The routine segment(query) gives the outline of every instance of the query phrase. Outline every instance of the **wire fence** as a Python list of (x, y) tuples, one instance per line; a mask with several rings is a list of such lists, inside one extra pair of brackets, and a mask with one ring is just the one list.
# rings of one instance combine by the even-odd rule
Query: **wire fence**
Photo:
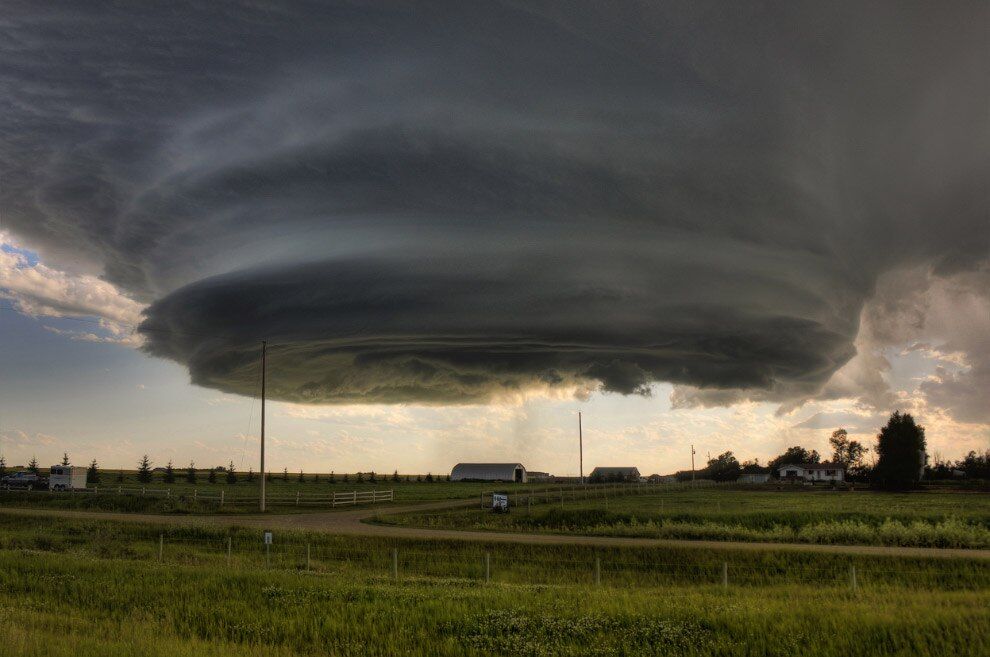
[(718, 482), (711, 480), (698, 480), (683, 482), (601, 483), (593, 483), (549, 486), (508, 493), (504, 490), (483, 491), (479, 496), (480, 509), (495, 508), (496, 495), (506, 495), (509, 508), (526, 508), (539, 504), (565, 506), (567, 501), (588, 500), (601, 500), (607, 509), (608, 500), (631, 496), (656, 494), (668, 492), (702, 489), (729, 488), (733, 487), (737, 488), (747, 486), (736, 482)]
[(225, 567), (235, 571), (277, 570), (330, 575), (352, 575), (397, 581), (453, 579), (471, 583), (637, 587), (691, 586), (720, 588), (793, 586), (842, 589), (852, 591), (896, 586), (920, 589), (972, 591), (990, 589), (990, 563), (952, 559), (901, 562), (891, 559), (793, 559), (758, 561), (721, 556), (717, 551), (709, 551), (698, 561), (687, 561), (656, 552), (593, 550), (547, 550), (541, 554), (508, 546), (487, 546), (432, 549), (422, 544), (386, 544), (373, 541), (329, 544), (299, 540), (297, 536), (274, 533), (269, 544), (260, 531), (256, 536), (243, 534), (198, 538), (160, 534), (106, 542), (90, 539), (75, 546), (6, 544), (3, 548), (41, 551), (80, 550), (97, 558), (147, 561), (166, 567), (189, 566)]
[[(63, 496), (68, 495), (106, 495), (161, 498), (215, 504), (219, 509), (225, 506), (236, 506), (259, 505), (261, 496), (227, 494), (226, 490), (213, 490), (158, 488), (147, 487), (99, 486), (55, 491), (47, 489), (16, 488), (0, 486), (0, 493), (29, 493), (37, 495)], [(301, 492), (265, 494), (266, 504), (272, 506), (301, 506), (333, 508), (394, 501), (394, 490), (372, 490), (320, 493)]]

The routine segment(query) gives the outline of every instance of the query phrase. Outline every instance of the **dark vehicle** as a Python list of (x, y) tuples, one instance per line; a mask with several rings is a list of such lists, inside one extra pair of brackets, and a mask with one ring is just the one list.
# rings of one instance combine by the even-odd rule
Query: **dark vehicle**
[(27, 471), (22, 471), (4, 477), (0, 482), (2, 486), (13, 489), (47, 489), (47, 479), (46, 479)]

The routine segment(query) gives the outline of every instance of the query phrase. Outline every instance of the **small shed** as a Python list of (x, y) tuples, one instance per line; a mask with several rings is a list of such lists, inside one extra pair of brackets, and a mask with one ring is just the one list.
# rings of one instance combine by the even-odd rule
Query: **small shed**
[(519, 463), (459, 463), (451, 470), (450, 481), (490, 481), (526, 483), (528, 479), (525, 467)]
[(629, 466), (611, 466), (593, 468), (589, 479), (594, 482), (639, 482), (641, 478), (638, 468)]
[(737, 480), (740, 483), (765, 483), (769, 481), (770, 477), (770, 473), (742, 473)]

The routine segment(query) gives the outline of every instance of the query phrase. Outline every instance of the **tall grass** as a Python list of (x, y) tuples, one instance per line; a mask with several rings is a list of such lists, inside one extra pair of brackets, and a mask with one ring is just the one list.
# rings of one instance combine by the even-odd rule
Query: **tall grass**
[(755, 541), (961, 548), (990, 548), (990, 497), (952, 493), (892, 495), (880, 493), (813, 492), (751, 492), (739, 490), (689, 491), (605, 500), (582, 501), (577, 503), (515, 507), (510, 514), (498, 515), (476, 509), (463, 509), (402, 515), (382, 515), (378, 522), (434, 528), (532, 532), (700, 540)]
[(814, 586), (802, 581), (771, 586), (718, 588), (689, 582), (657, 588), (645, 586), (535, 585), (528, 581), (480, 583), (459, 578), (408, 577), (394, 583), (384, 575), (355, 569), (316, 574), (289, 570), (225, 569), (212, 566), (97, 560), (84, 556), (0, 550), (0, 654), (33, 657), (260, 655), (523, 655), (741, 655), (850, 657), (872, 655), (985, 655), (990, 648), (990, 596), (985, 589), (969, 591), (922, 590), (910, 585), (852, 591)]

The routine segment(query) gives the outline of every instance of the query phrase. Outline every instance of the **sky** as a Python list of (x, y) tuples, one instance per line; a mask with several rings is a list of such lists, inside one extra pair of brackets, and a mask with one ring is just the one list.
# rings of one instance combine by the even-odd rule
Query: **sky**
[(154, 461), (257, 468), (259, 344), (268, 340), (269, 464), (290, 470), (444, 472), (458, 461), (521, 461), (531, 469), (577, 474), (577, 412), (584, 413), (585, 465), (635, 465), (647, 473), (689, 468), (692, 443), (701, 459), (725, 451), (764, 461), (796, 443), (827, 453), (827, 435), (840, 426), (869, 444), (893, 409), (913, 413), (928, 430), (929, 451), (950, 459), (990, 447), (990, 13), (986, 3), (596, 3), (177, 2), (159, 9), (110, 3), (10, 2), (0, 24), (0, 450), (10, 464), (61, 458), (129, 468), (146, 452)]

